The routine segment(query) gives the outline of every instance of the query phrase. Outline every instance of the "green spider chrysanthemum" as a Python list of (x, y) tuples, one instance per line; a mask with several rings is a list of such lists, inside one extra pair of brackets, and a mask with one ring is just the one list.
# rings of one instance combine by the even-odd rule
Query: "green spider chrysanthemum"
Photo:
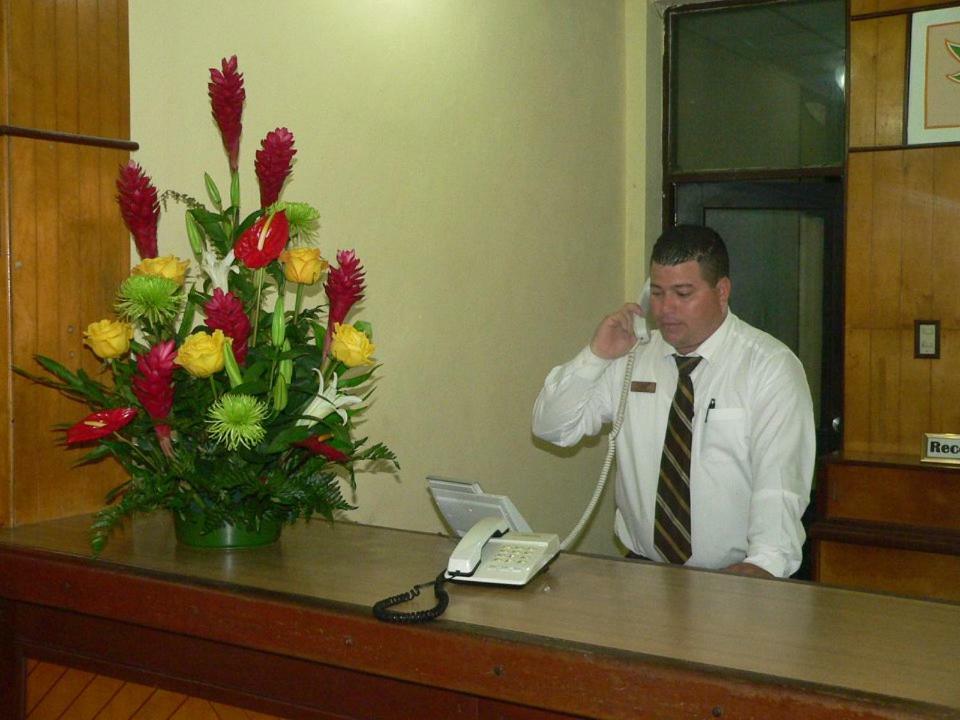
[(210, 432), (219, 442), (223, 442), (229, 450), (234, 450), (241, 446), (249, 448), (259, 443), (264, 437), (266, 432), (261, 423), (268, 416), (268, 409), (265, 403), (250, 395), (229, 393), (222, 396), (208, 411)]
[(145, 320), (153, 324), (164, 323), (174, 318), (180, 310), (183, 298), (179, 285), (173, 280), (164, 277), (145, 275), (133, 275), (126, 279), (119, 289), (116, 307), (118, 314), (124, 318), (133, 321)]

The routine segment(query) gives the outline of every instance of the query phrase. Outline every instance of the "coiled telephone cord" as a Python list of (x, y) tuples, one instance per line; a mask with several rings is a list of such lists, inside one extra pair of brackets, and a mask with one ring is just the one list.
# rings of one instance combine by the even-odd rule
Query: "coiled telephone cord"
[[(443, 570), (433, 581), (416, 585), (409, 591), (383, 599), (375, 603), (373, 607), (373, 614), (379, 620), (392, 623), (411, 624), (426, 622), (433, 620), (443, 614), (449, 602), (449, 596), (443, 586), (449, 579)], [(424, 610), (405, 612), (394, 611), (389, 608), (409, 601), (419, 596), (422, 589), (432, 585), (437, 602), (432, 608)]]

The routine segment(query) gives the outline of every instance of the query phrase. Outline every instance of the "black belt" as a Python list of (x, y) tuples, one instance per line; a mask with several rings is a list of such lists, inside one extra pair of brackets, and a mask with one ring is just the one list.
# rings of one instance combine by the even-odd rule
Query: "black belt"
[(632, 551), (633, 550), (628, 550), (626, 556), (628, 559), (635, 560), (640, 560), (644, 561), (653, 562), (648, 558)]

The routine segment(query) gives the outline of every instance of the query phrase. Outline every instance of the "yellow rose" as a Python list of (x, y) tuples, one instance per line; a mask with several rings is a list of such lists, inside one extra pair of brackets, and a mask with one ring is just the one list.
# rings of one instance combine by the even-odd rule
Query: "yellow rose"
[(90, 324), (84, 332), (84, 343), (89, 346), (98, 357), (105, 359), (111, 359), (119, 357), (127, 353), (130, 347), (130, 341), (133, 336), (133, 328), (129, 323), (104, 319)]
[(217, 329), (211, 334), (200, 332), (188, 336), (179, 349), (174, 362), (180, 365), (192, 375), (199, 378), (205, 378), (210, 376), (224, 368), (224, 359), (223, 348), (225, 342), (232, 342), (231, 338), (226, 338), (221, 330)]
[(284, 273), (287, 281), (309, 285), (317, 282), (328, 266), (328, 262), (322, 258), (319, 248), (301, 247), (284, 251), (279, 258), (284, 265)]
[(184, 282), (187, 270), (190, 264), (188, 260), (181, 260), (173, 255), (146, 259), (132, 269), (131, 274), (163, 277), (172, 280), (182, 286)]
[(350, 367), (355, 367), (361, 365), (369, 365), (373, 363), (372, 356), (375, 351), (375, 345), (371, 343), (365, 334), (348, 324), (343, 325), (336, 323), (335, 332), (331, 345), (331, 351), (333, 356)]

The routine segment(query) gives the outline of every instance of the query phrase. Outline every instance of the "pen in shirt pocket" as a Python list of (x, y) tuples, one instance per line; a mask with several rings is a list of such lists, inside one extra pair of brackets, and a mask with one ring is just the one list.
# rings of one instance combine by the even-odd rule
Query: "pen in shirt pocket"
[(711, 410), (716, 408), (716, 399), (712, 397), (706, 410), (704, 420), (705, 425), (709, 419), (709, 415)]

